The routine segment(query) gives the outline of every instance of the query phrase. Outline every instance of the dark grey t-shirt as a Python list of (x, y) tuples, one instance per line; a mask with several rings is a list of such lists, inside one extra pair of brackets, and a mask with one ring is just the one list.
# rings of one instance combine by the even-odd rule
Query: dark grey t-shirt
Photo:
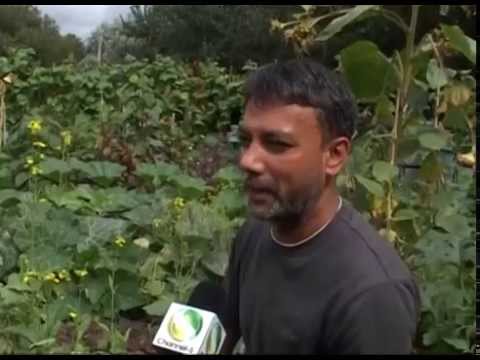
[(345, 201), (343, 206), (332, 221), (317, 237), (298, 247), (286, 249), (271, 240), (269, 223), (251, 219), (245, 223), (235, 240), (231, 254), (227, 280), (228, 297), (225, 324), (234, 337), (242, 336), (247, 354), (317, 354), (322, 353), (379, 354), (412, 353), (420, 305), (419, 293), (412, 275), (390, 244), (379, 236), (378, 232), (353, 208)]

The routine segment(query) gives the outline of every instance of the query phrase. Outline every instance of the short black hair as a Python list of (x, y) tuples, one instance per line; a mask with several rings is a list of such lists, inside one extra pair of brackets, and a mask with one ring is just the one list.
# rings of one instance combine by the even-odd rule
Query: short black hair
[(321, 64), (311, 59), (305, 58), (265, 65), (250, 74), (246, 82), (245, 90), (246, 94), (246, 103), (252, 100), (256, 106), (270, 105), (278, 103), (287, 105), (294, 104), (313, 107), (318, 111), (319, 126), (328, 134), (328, 138), (343, 136), (351, 139), (355, 132), (358, 115), (357, 105), (349, 88), (341, 77)]

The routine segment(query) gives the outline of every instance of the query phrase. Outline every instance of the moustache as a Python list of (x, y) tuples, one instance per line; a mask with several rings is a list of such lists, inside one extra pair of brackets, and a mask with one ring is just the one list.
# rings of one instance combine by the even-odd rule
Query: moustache
[(273, 194), (275, 193), (274, 186), (271, 184), (264, 181), (259, 180), (255, 179), (247, 179), (244, 184), (244, 187), (246, 191), (262, 192)]

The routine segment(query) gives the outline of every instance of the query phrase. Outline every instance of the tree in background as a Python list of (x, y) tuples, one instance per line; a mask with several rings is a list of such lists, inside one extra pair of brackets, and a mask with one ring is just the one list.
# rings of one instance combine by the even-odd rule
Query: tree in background
[[(43, 15), (38, 8), (32, 5), (1, 5), (0, 10), (0, 55), (6, 55), (8, 48), (30, 47), (36, 51), (41, 62), (45, 65), (61, 62), (68, 58), (78, 62), (88, 53), (90, 58), (96, 58), (100, 47), (98, 42), (102, 38), (102, 61), (113, 63), (122, 62), (128, 54), (138, 59), (148, 58), (152, 59), (157, 55), (166, 55), (178, 60), (216, 60), (222, 65), (238, 71), (249, 61), (261, 64), (293, 57), (294, 51), (278, 32), (272, 32), (270, 24), (273, 19), (281, 23), (288, 22), (298, 16), (299, 5), (132, 5), (128, 15), (110, 24), (102, 24), (94, 30), (84, 45), (78, 37), (71, 35), (62, 36), (55, 21), (47, 15)], [(311, 55), (330, 67), (336, 64), (335, 56), (347, 45), (359, 38), (375, 42), (388, 57), (396, 50), (405, 47), (405, 35), (392, 20), (382, 17), (371, 17), (346, 26), (346, 31), (336, 36), (308, 47)], [(444, 23), (461, 26), (466, 35), (473, 36), (475, 29), (475, 5), (450, 6), (446, 5), (433, 5), (420, 8), (422, 21), (418, 26), (417, 37), (420, 38), (434, 27), (441, 19)], [(328, 13), (337, 10), (349, 10), (352, 5), (324, 5), (315, 7), (316, 15), (328, 15), (316, 24), (307, 24), (303, 32), (289, 35), (308, 38), (308, 30), (329, 21)], [(405, 5), (385, 6), (404, 21), (408, 21), (409, 7)], [(460, 62), (466, 59), (456, 57)]]
[(239, 69), (249, 60), (261, 63), (289, 57), (294, 53), (276, 37), (269, 32), (271, 17), (286, 18), (293, 10), (294, 6), (252, 5), (149, 5), (142, 6), (136, 5), (131, 7), (131, 12), (127, 18), (122, 20), (125, 34), (143, 41), (145, 45), (145, 54), (150, 57), (161, 54), (187, 60), (208, 58), (219, 61), (222, 65), (229, 66)]
[(112, 23), (103, 23), (95, 29), (87, 39), (85, 47), (89, 57), (94, 56), (98, 60), (99, 55), (102, 63), (120, 63), (124, 61), (128, 55), (136, 58), (141, 59), (147, 56), (145, 42), (141, 39), (135, 38), (126, 34), (123, 30), (123, 26), (119, 18)]
[(67, 59), (78, 61), (84, 56), (84, 45), (78, 37), (72, 34), (68, 34), (64, 36), (60, 34), (58, 26), (54, 19), (47, 15), (42, 15), (39, 9), (32, 5), (2, 5), (0, 8), (0, 55), (8, 55), (8, 49), (31, 48), (35, 50), (41, 63), (45, 65), (49, 65), (62, 62)]

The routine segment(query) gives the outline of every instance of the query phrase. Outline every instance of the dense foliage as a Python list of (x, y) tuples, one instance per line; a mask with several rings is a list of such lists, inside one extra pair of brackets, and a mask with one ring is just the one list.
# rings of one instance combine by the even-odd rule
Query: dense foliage
[[(241, 188), (241, 175), (235, 167), (236, 127), (242, 112), (244, 74), (233, 73), (211, 61), (179, 61), (162, 55), (141, 62), (128, 57), (123, 64), (66, 64), (44, 67), (33, 50), (20, 50), (0, 59), (0, 160), (0, 353), (93, 352), (124, 352), (133, 336), (122, 324), (123, 319), (140, 319), (152, 327), (172, 300), (183, 302), (194, 285), (202, 278), (222, 282), (231, 240), (246, 214)], [(338, 180), (343, 195), (359, 209), (397, 249), (417, 276), (422, 292), (422, 315), (416, 347), (418, 352), (468, 352), (474, 344), (474, 213), (475, 80), (471, 74), (476, 64), (476, 44), (458, 26), (444, 23), (418, 37), (415, 30), (420, 20), (418, 6), (413, 6), (406, 22), (381, 6), (338, 7), (325, 13), (321, 7), (306, 6), (287, 23), (273, 22), (302, 55), (317, 44), (345, 33), (358, 21), (385, 14), (405, 37), (405, 47), (385, 54), (374, 41), (353, 39), (338, 51), (338, 70), (345, 76), (358, 99), (362, 115), (350, 162)], [(463, 58), (454, 68), (450, 57)]]

